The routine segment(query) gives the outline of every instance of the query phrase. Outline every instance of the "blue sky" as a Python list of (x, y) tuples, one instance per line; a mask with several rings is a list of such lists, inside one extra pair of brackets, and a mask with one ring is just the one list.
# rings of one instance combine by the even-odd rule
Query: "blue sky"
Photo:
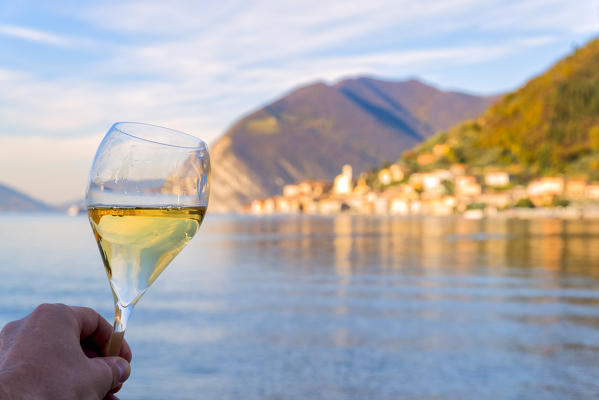
[(153, 123), (189, 132), (211, 143), (239, 117), (296, 87), (317, 80), (333, 82), (342, 78), (365, 74), (386, 79), (420, 78), (443, 89), (457, 89), (479, 94), (496, 94), (514, 89), (599, 33), (599, 1), (507, 0), (436, 0), (420, 1), (388, 0), (218, 1), (0, 1), (0, 181), (52, 204), (82, 197), (88, 170), (100, 139), (113, 122), (126, 120)]

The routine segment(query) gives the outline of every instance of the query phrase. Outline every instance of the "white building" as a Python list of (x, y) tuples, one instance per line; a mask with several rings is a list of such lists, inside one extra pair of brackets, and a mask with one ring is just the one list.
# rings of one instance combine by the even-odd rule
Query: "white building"
[(485, 185), (492, 187), (504, 187), (510, 184), (510, 178), (508, 173), (504, 171), (490, 171), (485, 176)]
[(527, 189), (529, 196), (533, 197), (536, 196), (548, 196), (561, 195), (564, 191), (564, 178), (560, 177), (546, 177), (537, 179), (529, 183)]
[(347, 164), (343, 166), (341, 174), (336, 176), (334, 182), (333, 193), (339, 195), (347, 195), (351, 193), (352, 189), (352, 166)]

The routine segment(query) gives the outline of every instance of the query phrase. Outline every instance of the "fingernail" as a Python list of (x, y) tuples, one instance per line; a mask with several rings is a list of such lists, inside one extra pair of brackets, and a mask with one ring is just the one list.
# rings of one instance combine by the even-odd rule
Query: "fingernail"
[(119, 372), (119, 382), (122, 383), (127, 379), (130, 373), (130, 365), (126, 360), (122, 358), (118, 358), (116, 361), (116, 365)]

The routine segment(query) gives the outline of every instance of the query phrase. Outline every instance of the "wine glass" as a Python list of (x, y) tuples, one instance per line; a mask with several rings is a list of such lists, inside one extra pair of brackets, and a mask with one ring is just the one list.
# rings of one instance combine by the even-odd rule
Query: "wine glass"
[(115, 303), (115, 316), (113, 332), (106, 350), (107, 356), (119, 354), (128, 319), (136, 303), (166, 267), (196, 233), (206, 213), (209, 195), (210, 162), (206, 144), (196, 137), (174, 130), (147, 124), (127, 122), (120, 122), (113, 125), (102, 141), (95, 156), (89, 177), (86, 198), (89, 219), (103, 260)]

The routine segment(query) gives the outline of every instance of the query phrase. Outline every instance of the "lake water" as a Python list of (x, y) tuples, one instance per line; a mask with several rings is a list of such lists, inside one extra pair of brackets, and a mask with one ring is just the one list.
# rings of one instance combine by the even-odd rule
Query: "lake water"
[[(588, 399), (599, 397), (599, 221), (525, 220), (492, 219), (475, 221), (456, 218), (401, 219), (350, 216), (326, 217), (228, 217), (209, 215), (196, 237), (167, 269), (134, 310), (126, 336), (133, 350), (132, 376), (120, 394), (121, 399), (280, 399)], [(0, 215), (0, 324), (23, 316), (42, 301), (92, 306), (112, 321), (112, 298), (87, 218), (50, 215)]]

